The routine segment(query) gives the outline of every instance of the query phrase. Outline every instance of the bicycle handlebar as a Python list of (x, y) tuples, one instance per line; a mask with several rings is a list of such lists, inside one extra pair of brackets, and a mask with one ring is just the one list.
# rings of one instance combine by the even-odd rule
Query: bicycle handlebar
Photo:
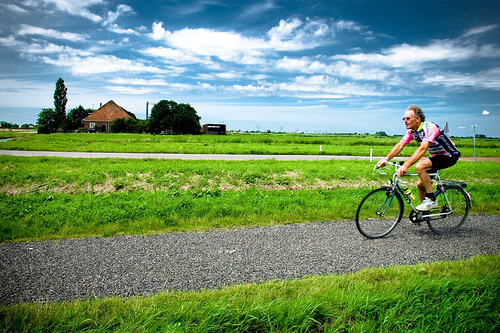
[[(381, 172), (380, 169), (386, 167), (378, 167), (378, 165), (377, 163), (374, 167), (373, 172), (374, 175), (375, 169), (379, 174), (383, 175), (387, 175), (387, 173), (385, 172)], [(388, 161), (387, 160), (386, 164), (394, 165), (396, 169), (395, 173), (401, 166), (400, 164)]]
[[(393, 174), (393, 179), (394, 183), (400, 182), (404, 184), (406, 184), (409, 182), (401, 180), (401, 177), (397, 176), (397, 172), (398, 170), (404, 163), (403, 161), (397, 162), (399, 163), (387, 161), (385, 166), (389, 165), (393, 165), (395, 168), (395, 170)], [(381, 172), (380, 169), (386, 167), (377, 167), (378, 164), (376, 164), (373, 170), (373, 175), (375, 171), (375, 170), (381, 175), (387, 175), (387, 172)], [(402, 177), (413, 176), (418, 176), (418, 174), (409, 173), (405, 173)]]

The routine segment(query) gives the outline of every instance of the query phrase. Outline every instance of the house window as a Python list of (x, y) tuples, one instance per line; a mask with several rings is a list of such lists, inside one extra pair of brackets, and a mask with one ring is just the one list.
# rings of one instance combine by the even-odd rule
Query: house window
[(89, 126), (91, 127), (89, 128), (94, 128), (95, 127), (95, 123), (91, 122)]

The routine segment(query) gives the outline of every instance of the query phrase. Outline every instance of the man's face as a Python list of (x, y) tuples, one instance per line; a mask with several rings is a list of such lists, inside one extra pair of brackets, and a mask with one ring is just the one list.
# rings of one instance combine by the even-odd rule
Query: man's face
[(417, 130), (421, 123), (420, 118), (418, 118), (414, 117), (414, 112), (412, 111), (407, 110), (405, 113), (403, 118), (406, 128), (409, 129)]

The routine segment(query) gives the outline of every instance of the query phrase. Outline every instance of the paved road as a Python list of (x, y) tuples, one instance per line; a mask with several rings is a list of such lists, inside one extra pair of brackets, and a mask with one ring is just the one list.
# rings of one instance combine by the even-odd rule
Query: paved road
[(152, 236), (122, 236), (110, 238), (89, 238), (23, 243), (0, 243), (0, 303), (11, 304), (28, 301), (53, 301), (96, 297), (142, 295), (171, 289), (190, 290), (221, 287), (230, 284), (302, 277), (306, 275), (354, 272), (366, 267), (411, 264), (441, 260), (465, 259), (473, 255), (500, 253), (500, 216), (475, 215), (471, 217), (458, 232), (447, 236), (439, 236), (432, 233), (426, 225), (413, 225), (406, 219), (386, 238), (378, 240), (366, 240), (358, 232), (353, 221), (344, 221), (265, 227), (256, 227), (225, 231), (172, 233)]

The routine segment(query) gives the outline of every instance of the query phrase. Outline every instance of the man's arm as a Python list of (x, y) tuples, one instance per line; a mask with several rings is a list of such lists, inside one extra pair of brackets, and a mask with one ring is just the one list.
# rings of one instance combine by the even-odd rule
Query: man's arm
[(400, 177), (404, 175), (408, 170), (410, 166), (411, 166), (420, 160), (425, 154), (431, 142), (427, 141), (422, 141), (422, 142), (419, 147), (414, 153), (401, 167), (398, 171), (398, 176)]
[(385, 166), (388, 161), (399, 154), (403, 149), (405, 145), (404, 143), (400, 142), (398, 142), (392, 149), (386, 157), (382, 159), (377, 163), (377, 167), (381, 167)]

